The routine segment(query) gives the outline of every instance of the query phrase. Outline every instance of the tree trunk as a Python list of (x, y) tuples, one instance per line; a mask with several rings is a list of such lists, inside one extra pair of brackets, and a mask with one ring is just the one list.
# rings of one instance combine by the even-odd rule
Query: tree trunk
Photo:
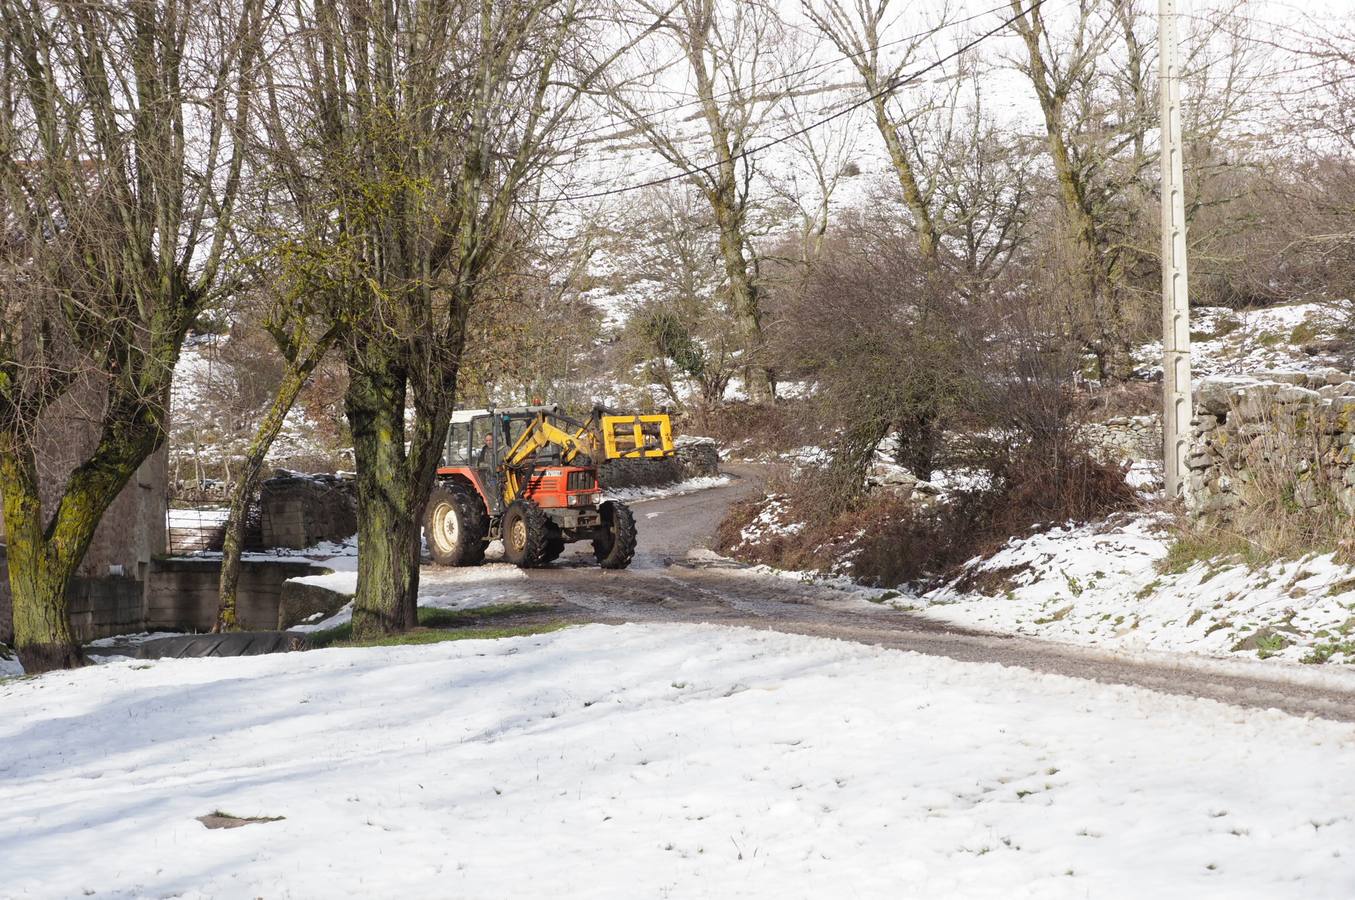
[(144, 460), (157, 449), (164, 435), (161, 417), (139, 400), (116, 396), (108, 400), (104, 428), (95, 451), (72, 474), (49, 523), (45, 525), (33, 446), (14, 431), (0, 434), (0, 500), (3, 504), (7, 541), (7, 561), (12, 600), (16, 651), (28, 674), (82, 665), (85, 657), (70, 628), (67, 590), (71, 579), (84, 556), (105, 511)]
[(940, 425), (940, 409), (932, 407), (918, 409), (899, 423), (899, 434), (895, 457), (897, 462), (907, 468), (919, 481), (930, 481), (934, 473), (937, 453), (941, 446), (942, 432)]
[(407, 379), (405, 372), (394, 364), (372, 369), (350, 364), (345, 406), (354, 442), (358, 512), (358, 573), (353, 618), (353, 637), (360, 640), (406, 630), (416, 624), (416, 607), (419, 523), (417, 510), (411, 508), (407, 463), (404, 442), (404, 416)]
[(939, 254), (939, 238), (929, 205), (918, 183), (915, 171), (894, 125), (888, 115), (885, 98), (879, 91), (878, 85), (873, 79), (868, 82), (871, 92), (877, 96), (873, 106), (877, 129), (885, 143), (893, 167), (907, 206), (913, 218), (913, 229), (918, 241), (919, 249), (926, 261), (935, 261)]
[(750, 273), (744, 250), (747, 240), (739, 214), (727, 199), (715, 195), (712, 199), (719, 233), (719, 245), (730, 294), (730, 308), (738, 324), (744, 357), (744, 372), (745, 386), (750, 399), (773, 399), (775, 395), (775, 375), (767, 366), (755, 366), (754, 360), (763, 350), (764, 337), (761, 316), (759, 291)]
[(865, 480), (874, 458), (876, 448), (889, 431), (890, 422), (887, 418), (872, 417), (850, 425), (839, 432), (834, 454), (825, 474), (830, 489), (826, 501), (826, 511), (831, 515), (837, 515), (850, 509), (866, 490)]
[(42, 513), (36, 474), (31, 455), (7, 445), (0, 454), (0, 496), (3, 500), (7, 545), (8, 578), (12, 597), (15, 648), (26, 672), (32, 674), (58, 669), (72, 668), (85, 664), (83, 654), (70, 629), (66, 588), (70, 573), (61, 573), (51, 565), (43, 535)]
[(249, 503), (259, 483), (266, 455), (280, 432), (286, 417), (322, 354), (317, 354), (299, 366), (289, 366), (264, 417), (260, 423), (246, 454), (242, 470), (233, 489), (224, 538), (222, 564), (219, 585), (219, 607), (214, 632), (238, 630), (237, 598), (241, 561)]

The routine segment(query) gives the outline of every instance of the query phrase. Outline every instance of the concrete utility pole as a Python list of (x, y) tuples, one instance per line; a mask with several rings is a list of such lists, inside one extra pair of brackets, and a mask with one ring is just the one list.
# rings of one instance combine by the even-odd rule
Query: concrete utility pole
[(1163, 415), (1165, 489), (1168, 498), (1184, 497), (1188, 482), (1186, 463), (1192, 412), (1186, 230), (1183, 191), (1183, 164), (1181, 148), (1179, 45), (1177, 30), (1177, 0), (1159, 0), (1159, 84), (1161, 103), (1161, 230), (1162, 252), (1164, 406)]

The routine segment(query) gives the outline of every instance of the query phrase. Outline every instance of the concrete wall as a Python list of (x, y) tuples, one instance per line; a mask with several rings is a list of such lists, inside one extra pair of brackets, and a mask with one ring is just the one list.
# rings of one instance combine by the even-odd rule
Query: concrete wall
[[(146, 630), (163, 629), (205, 631), (214, 625), (217, 611), (220, 562), (213, 559), (174, 558), (154, 561), (146, 597), (144, 623)], [(239, 589), (238, 612), (241, 627), (246, 630), (271, 630), (277, 628), (282, 585), (289, 578), (325, 572), (323, 568), (307, 562), (245, 560), (242, 565)]]
[[(147, 585), (132, 577), (75, 578), (68, 593), (73, 631), (78, 641), (87, 642), (99, 638), (147, 630), (207, 631), (214, 625), (217, 607), (220, 563), (217, 559), (176, 558), (154, 560), (149, 564)], [(242, 565), (238, 613), (243, 627), (249, 630), (271, 630), (278, 627), (283, 582), (290, 578), (328, 571), (307, 561), (245, 560)], [(0, 643), (13, 644), (12, 615), (4, 553), (0, 547)]]
[[(97, 577), (77, 576), (72, 581), (67, 593), (73, 632), (77, 639), (84, 642), (108, 636), (141, 630), (143, 615), (143, 583), (136, 578), (125, 576), (111, 576)], [(4, 548), (0, 546), (0, 643), (12, 644), (13, 638), (12, 602), (9, 589), (7, 563), (4, 553)]]

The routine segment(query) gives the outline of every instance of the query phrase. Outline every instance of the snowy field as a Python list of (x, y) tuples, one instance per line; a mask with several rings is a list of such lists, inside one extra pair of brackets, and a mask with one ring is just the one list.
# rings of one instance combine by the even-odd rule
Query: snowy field
[[(264, 657), (119, 663), (0, 685), (0, 833), (6, 897), (533, 897), (548, 893), (568, 897), (1349, 897), (1355, 894), (1355, 727), (984, 665), (974, 665), (818, 639), (704, 626), (588, 626), (544, 636), (402, 648), (316, 651)], [(196, 819), (214, 813), (281, 820), (211, 831)]]

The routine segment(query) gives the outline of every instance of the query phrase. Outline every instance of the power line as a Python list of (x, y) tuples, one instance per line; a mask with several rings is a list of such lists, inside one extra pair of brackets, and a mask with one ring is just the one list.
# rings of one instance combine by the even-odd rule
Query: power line
[[(837, 65), (843, 60), (851, 60), (877, 50), (915, 41), (936, 33), (943, 29), (961, 26), (1008, 8), (1009, 3), (1004, 3), (952, 22), (944, 22), (934, 28), (893, 39), (862, 50), (838, 55), (837, 57), (783, 73), (776, 77), (788, 79)], [(624, 128), (626, 123), (610, 123), (577, 133), (572, 137), (581, 138), (614, 128)], [(676, 111), (701, 105), (702, 101), (698, 99), (680, 103), (672, 107), (668, 111)], [(717, 100), (727, 99), (739, 93), (736, 89), (712, 94), (712, 99)]]
[[(911, 74), (894, 80), (880, 90), (827, 116), (759, 145), (741, 150), (731, 157), (735, 160), (744, 160), (819, 128), (875, 101), (888, 96), (904, 86), (917, 80), (966, 53), (986, 40), (999, 34), (1028, 13), (1038, 9), (1045, 0), (1033, 0), (1030, 6), (1008, 17), (995, 27), (964, 44), (945, 56)], [(720, 166), (720, 161), (701, 166), (693, 167), (671, 175), (621, 187), (551, 198), (534, 198), (524, 203), (571, 202), (606, 197), (670, 183), (689, 178), (698, 173), (709, 172)]]

